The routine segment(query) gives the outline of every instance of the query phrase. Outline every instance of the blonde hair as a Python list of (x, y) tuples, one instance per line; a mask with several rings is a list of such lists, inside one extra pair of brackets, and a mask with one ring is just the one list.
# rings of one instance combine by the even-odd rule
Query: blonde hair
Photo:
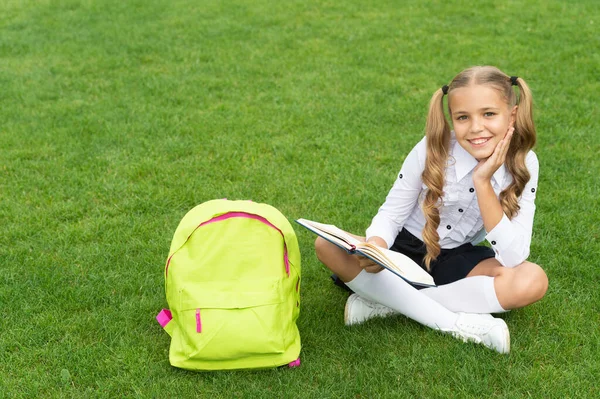
[[(422, 234), (427, 251), (425, 258), (425, 265), (429, 271), (431, 261), (435, 260), (440, 253), (439, 235), (437, 231), (440, 221), (439, 209), (443, 200), (443, 188), (445, 181), (445, 171), (448, 161), (451, 130), (443, 111), (443, 97), (454, 89), (471, 85), (487, 85), (499, 91), (510, 108), (518, 104), (514, 126), (514, 131), (505, 160), (505, 166), (514, 179), (509, 186), (500, 193), (499, 198), (504, 212), (511, 220), (519, 211), (518, 199), (530, 177), (525, 162), (526, 154), (535, 146), (536, 134), (533, 118), (532, 96), (529, 88), (523, 79), (508, 76), (498, 69), (490, 66), (476, 66), (464, 70), (453, 79), (448, 86), (435, 92), (430, 102), (425, 132), (427, 140), (425, 167), (421, 177), (427, 188), (422, 205), (426, 221)], [(514, 81), (520, 90), (518, 98), (512, 87)]]

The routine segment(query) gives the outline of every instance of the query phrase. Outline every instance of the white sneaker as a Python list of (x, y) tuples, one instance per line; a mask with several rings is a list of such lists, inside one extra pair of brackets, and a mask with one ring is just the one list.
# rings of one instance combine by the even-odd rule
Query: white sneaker
[(462, 313), (458, 313), (458, 318), (455, 324), (455, 330), (445, 330), (456, 338), (463, 340), (465, 342), (473, 342), (482, 344), (487, 347), (495, 350), (500, 353), (507, 354), (510, 350), (510, 336), (508, 328), (503, 319), (491, 317), (491, 315)]
[(349, 296), (346, 303), (344, 316), (345, 324), (348, 326), (361, 323), (375, 317), (385, 317), (397, 313), (397, 312), (390, 308), (378, 303), (372, 302), (354, 293)]

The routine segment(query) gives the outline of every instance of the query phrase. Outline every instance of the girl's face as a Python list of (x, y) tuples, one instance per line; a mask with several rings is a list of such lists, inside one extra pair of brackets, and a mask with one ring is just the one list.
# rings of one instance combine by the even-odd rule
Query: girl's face
[(452, 123), (458, 143), (477, 160), (487, 159), (494, 151), (497, 145), (514, 123), (517, 106), (510, 108), (506, 101), (497, 89), (484, 85), (470, 85), (470, 86), (454, 89), (449, 94), (449, 106)]

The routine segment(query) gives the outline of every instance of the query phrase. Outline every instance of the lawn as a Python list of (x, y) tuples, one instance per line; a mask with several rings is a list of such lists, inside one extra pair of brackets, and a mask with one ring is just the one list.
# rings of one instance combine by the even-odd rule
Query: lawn
[[(600, 14), (595, 1), (358, 1), (26, 0), (2, 0), (0, 8), (0, 398), (235, 397), (367, 398), (386, 397), (598, 397), (600, 368), (600, 208), (600, 152), (598, 99), (600, 67)], [(512, 352), (507, 357), (473, 344), (465, 344), (399, 316), (347, 328), (343, 323), (345, 292), (331, 284), (327, 270), (315, 259), (312, 234), (295, 225), (303, 258), (302, 306), (299, 326), (302, 338), (302, 366), (296, 369), (194, 373), (173, 368), (168, 363), (168, 338), (153, 318), (165, 304), (163, 271), (170, 241), (180, 219), (190, 208), (211, 198), (250, 199), (274, 205), (291, 220), (302, 217), (331, 223), (362, 234), (391, 186), (406, 154), (423, 135), (427, 105), (433, 92), (466, 66), (494, 64), (509, 74), (524, 77), (534, 94), (541, 171), (530, 260), (544, 266), (550, 281), (549, 293), (540, 303), (503, 315), (511, 330)]]

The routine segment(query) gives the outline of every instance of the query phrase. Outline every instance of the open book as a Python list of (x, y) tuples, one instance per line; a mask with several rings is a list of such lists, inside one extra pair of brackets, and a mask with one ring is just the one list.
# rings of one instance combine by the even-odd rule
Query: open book
[(304, 219), (298, 219), (296, 222), (316, 234), (352, 254), (358, 254), (368, 258), (410, 283), (416, 285), (428, 287), (435, 286), (432, 276), (429, 274), (410, 258), (400, 253), (365, 242), (361, 242), (346, 232), (333, 225), (324, 224)]

